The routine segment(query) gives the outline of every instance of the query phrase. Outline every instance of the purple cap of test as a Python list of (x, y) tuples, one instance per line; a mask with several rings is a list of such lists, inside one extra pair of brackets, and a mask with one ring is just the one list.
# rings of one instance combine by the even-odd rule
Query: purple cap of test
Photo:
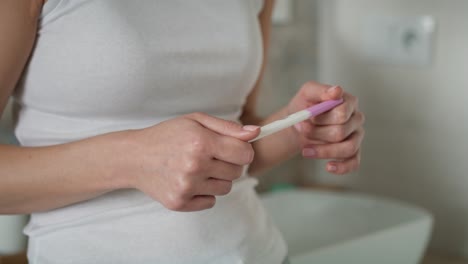
[(343, 102), (343, 99), (338, 99), (340, 100), (328, 100), (308, 108), (307, 109), (307, 110), (310, 114), (311, 118), (313, 116), (316, 116), (330, 110), (335, 107), (339, 105)]

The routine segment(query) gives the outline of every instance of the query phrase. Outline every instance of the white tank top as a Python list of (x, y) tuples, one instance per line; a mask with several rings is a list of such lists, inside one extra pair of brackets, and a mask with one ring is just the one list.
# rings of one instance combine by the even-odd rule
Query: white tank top
[[(15, 94), (15, 100), (20, 108), (15, 133), (23, 146), (44, 146), (69, 142), (113, 131), (148, 127), (170, 118), (196, 111), (202, 111), (225, 119), (237, 121), (246, 97), (257, 79), (261, 63), (261, 36), (257, 17), (262, 5), (262, 0), (195, 0), (49, 0), (44, 8), (38, 31), (37, 42), (27, 68)], [(181, 213), (168, 210), (158, 203), (137, 190), (118, 190), (94, 199), (51, 211), (33, 214), (25, 232), (30, 237), (28, 257), (31, 264), (62, 263), (280, 263), (286, 254), (286, 247), (278, 231), (269, 218), (254, 191), (255, 179), (245, 176), (235, 183), (231, 193), (218, 199), (213, 209), (189, 213)]]

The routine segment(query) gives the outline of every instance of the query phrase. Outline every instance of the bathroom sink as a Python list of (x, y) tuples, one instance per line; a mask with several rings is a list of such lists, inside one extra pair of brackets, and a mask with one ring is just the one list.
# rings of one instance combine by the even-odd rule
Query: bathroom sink
[(303, 190), (290, 190), (262, 195), (261, 198), (276, 224), (282, 233), (288, 245), (291, 264), (308, 264), (312, 263), (325, 264), (356, 263), (365, 264), (369, 263), (390, 264), (418, 264), (426, 247), (431, 232), (432, 218), (429, 213), (420, 208), (400, 202), (359, 194), (344, 192), (344, 193)]

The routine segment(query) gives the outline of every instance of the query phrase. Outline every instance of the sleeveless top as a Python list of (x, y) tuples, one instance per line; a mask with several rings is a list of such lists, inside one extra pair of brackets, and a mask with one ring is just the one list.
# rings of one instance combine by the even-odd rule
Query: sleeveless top
[[(22, 146), (45, 146), (69, 142), (109, 132), (148, 127), (183, 114), (200, 111), (228, 120), (238, 121), (243, 105), (258, 76), (261, 64), (262, 44), (258, 16), (263, 4), (261, 0), (194, 0), (49, 0), (44, 7), (39, 26), (36, 44), (26, 69), (14, 95), (19, 110), (15, 133)], [(32, 214), (25, 231), (29, 238), (28, 257), (31, 264), (69, 263), (281, 263), (286, 254), (286, 246), (279, 232), (265, 211), (255, 192), (256, 179), (244, 175), (234, 183), (231, 193), (218, 198), (215, 207), (204, 211), (185, 213), (170, 211), (138, 190), (118, 190), (93, 199), (50, 211)]]

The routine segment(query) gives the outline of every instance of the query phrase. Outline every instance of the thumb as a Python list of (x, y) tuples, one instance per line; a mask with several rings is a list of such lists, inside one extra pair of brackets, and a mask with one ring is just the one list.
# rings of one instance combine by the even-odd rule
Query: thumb
[(314, 82), (307, 82), (302, 88), (302, 95), (305, 100), (310, 103), (315, 104), (327, 100), (334, 100), (342, 98), (344, 90), (339, 86), (332, 86), (318, 83)]
[(202, 113), (194, 113), (189, 115), (189, 119), (190, 118), (196, 121), (206, 128), (215, 132), (219, 134), (236, 138), (243, 141), (248, 141), (254, 138), (259, 135), (260, 131), (260, 127), (256, 126), (249, 125), (243, 126), (235, 122), (222, 119), (215, 117)]
[(328, 100), (334, 100), (341, 99), (343, 95), (344, 91), (343, 90), (340, 86), (334, 86), (327, 88), (327, 89), (325, 94), (322, 94), (322, 99), (323, 101)]

